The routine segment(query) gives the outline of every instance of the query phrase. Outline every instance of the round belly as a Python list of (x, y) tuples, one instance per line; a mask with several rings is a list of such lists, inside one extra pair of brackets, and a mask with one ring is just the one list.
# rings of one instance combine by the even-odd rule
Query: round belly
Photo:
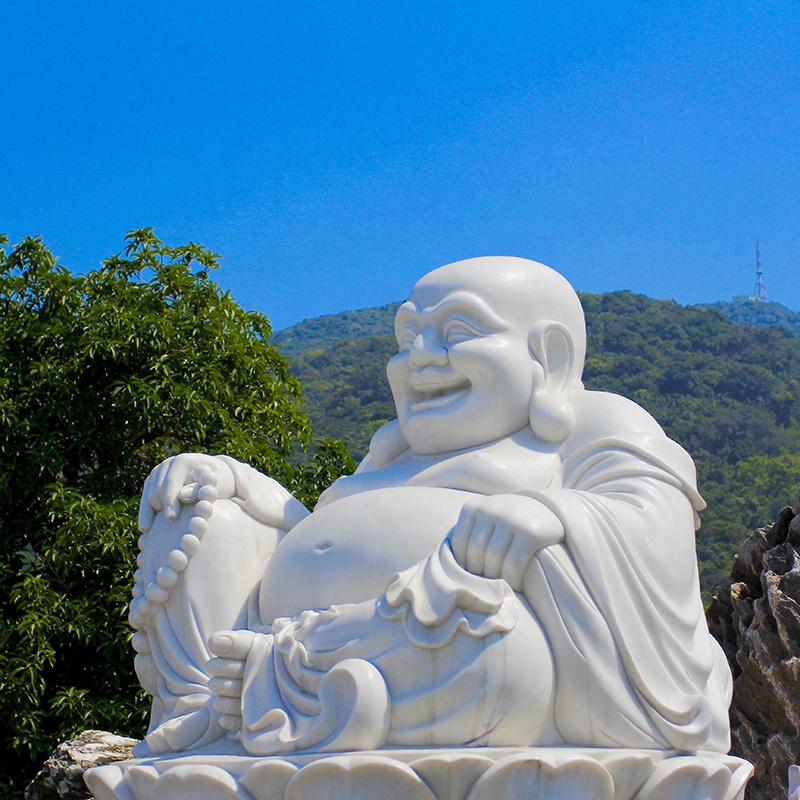
[(295, 616), (306, 609), (324, 609), (336, 604), (354, 603), (378, 597), (384, 590), (394, 573), (408, 568), (427, 556), (455, 524), (462, 506), (476, 495), (467, 492), (431, 487), (396, 487), (368, 491), (342, 498), (315, 511), (293, 528), (279, 544), (269, 561), (262, 582), (259, 604), (262, 622), (267, 623), (278, 617)]

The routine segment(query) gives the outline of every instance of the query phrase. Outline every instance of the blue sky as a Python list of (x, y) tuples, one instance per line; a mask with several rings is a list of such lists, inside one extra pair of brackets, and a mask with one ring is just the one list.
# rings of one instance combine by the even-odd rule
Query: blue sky
[(83, 272), (121, 249), (126, 230), (151, 225), (168, 244), (200, 241), (224, 256), (217, 280), (245, 306), (267, 312), (278, 329), (307, 317), (401, 300), (421, 274), (443, 263), (475, 255), (512, 254), (534, 258), (561, 270), (580, 291), (630, 290), (683, 303), (708, 302), (753, 290), (755, 238), (759, 238), (769, 298), (800, 310), (800, 4), (796, 0), (753, 2), (603, 2), (470, 2), (313, 2), (144, 0), (68, 3), (47, 0), (0, 3), (0, 104), (0, 229), (13, 239), (40, 233), (69, 268)]

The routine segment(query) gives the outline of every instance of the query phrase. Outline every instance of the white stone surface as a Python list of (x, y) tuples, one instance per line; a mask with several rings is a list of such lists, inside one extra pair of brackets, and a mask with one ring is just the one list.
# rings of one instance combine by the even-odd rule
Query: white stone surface
[[(213, 784), (209, 797), (283, 797), (282, 789), (252, 789), (254, 780), (219, 758), (315, 755), (290, 781), (299, 762), (263, 758), (249, 769), (287, 777), (287, 798), (362, 796), (361, 774), (382, 782), (391, 773), (399, 797), (467, 797), (438, 791), (444, 777), (425, 778), (396, 749), (455, 748), (455, 781), (471, 798), (505, 797), (520, 780), (543, 797), (574, 797), (558, 781), (594, 786), (588, 797), (633, 797), (619, 785), (637, 785), (640, 797), (737, 797), (748, 769), (726, 759), (731, 678), (724, 656), (707, 631), (699, 592), (694, 545), (695, 512), (703, 507), (690, 458), (642, 408), (619, 396), (583, 390), (581, 375), (586, 342), (581, 304), (566, 280), (545, 266), (518, 258), (480, 258), (449, 265), (424, 276), (397, 314), (398, 353), (386, 368), (399, 417), (377, 433), (357, 474), (336, 481), (311, 514), (273, 480), (225, 456), (178, 455), (153, 470), (142, 495), (140, 569), (131, 609), (137, 672), (154, 699), (151, 729), (136, 755), (189, 751), (206, 755), (144, 762), (122, 774), (119, 798), (151, 797), (132, 787), (157, 782), (152, 797), (179, 796)], [(655, 764), (640, 783), (636, 752), (707, 754)], [(579, 751), (588, 747), (613, 749), (613, 770)], [(323, 753), (391, 750), (395, 755), (318, 757)], [(523, 749), (488, 766), (481, 759), (503, 747)]]
[(800, 766), (794, 765), (790, 765), (788, 772), (788, 796), (789, 800), (800, 800)]
[(176, 800), (190, 797), (194, 800), (382, 800), (521, 800), (528, 797), (556, 800), (743, 800), (750, 764), (734, 757), (707, 753), (695, 756), (653, 751), (545, 748), (465, 748), (461, 749), (384, 750), (324, 756), (295, 754), (279, 757), (205, 756), (166, 757), (114, 764), (92, 770), (86, 781), (97, 800)]

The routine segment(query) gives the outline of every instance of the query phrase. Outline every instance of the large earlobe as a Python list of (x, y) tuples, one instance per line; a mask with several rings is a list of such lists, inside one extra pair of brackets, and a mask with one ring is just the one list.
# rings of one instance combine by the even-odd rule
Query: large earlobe
[(574, 429), (576, 422), (575, 412), (569, 401), (569, 395), (574, 383), (575, 355), (574, 341), (569, 329), (559, 322), (545, 320), (536, 324), (529, 334), (529, 346), (531, 353), (543, 370), (544, 378), (533, 387), (529, 408), (530, 426), (536, 436), (545, 441), (557, 443), (565, 440)]

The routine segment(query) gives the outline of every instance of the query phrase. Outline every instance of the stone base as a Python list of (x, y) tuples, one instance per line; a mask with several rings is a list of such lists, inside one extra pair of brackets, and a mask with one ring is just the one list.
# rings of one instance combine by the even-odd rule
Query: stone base
[(86, 773), (86, 782), (98, 800), (317, 800), (558, 800), (743, 800), (745, 786), (752, 772), (751, 764), (736, 757), (716, 754), (686, 755), (671, 752), (598, 749), (541, 748), (464, 748), (460, 749), (380, 750), (333, 755), (305, 754), (276, 757), (252, 757), (236, 755), (180, 755), (132, 760), (98, 767)]

